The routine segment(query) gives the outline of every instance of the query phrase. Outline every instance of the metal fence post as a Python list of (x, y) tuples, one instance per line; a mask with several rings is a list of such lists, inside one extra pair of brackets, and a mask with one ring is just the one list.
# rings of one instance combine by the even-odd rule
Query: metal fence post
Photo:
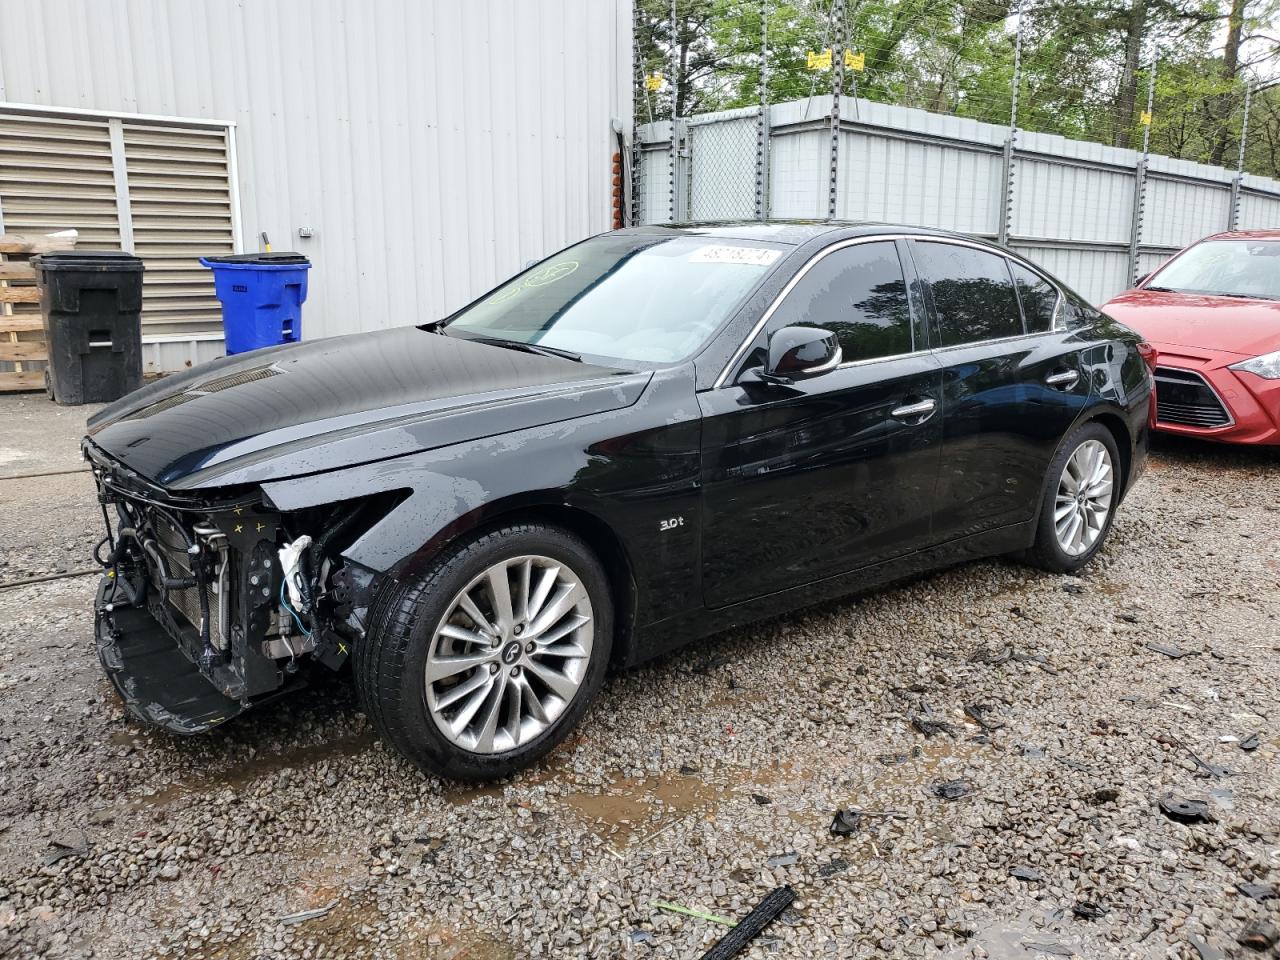
[(1021, 57), (1023, 37), (1023, 13), (1022, 0), (1017, 0), (1015, 7), (1016, 25), (1014, 59), (1011, 95), (1010, 127), (1004, 150), (1003, 164), (1004, 168), (1003, 203), (1002, 217), (998, 227), (998, 244), (1007, 245), (1012, 231), (1015, 205), (1016, 145), (1018, 130), (1018, 117), (1021, 71)]
[(648, 98), (640, 46), (641, 18), (641, 8), (638, 2), (633, 5), (633, 50), (633, 81), (635, 85), (633, 97), (633, 117), (631, 146), (630, 209), (628, 226), (635, 226), (640, 223), (641, 211), (640, 202), (641, 180), (641, 151), (639, 130), (640, 126), (641, 100)]
[(832, 50), (832, 67), (833, 77), (830, 122), (831, 135), (828, 210), (828, 219), (836, 219), (838, 212), (838, 195), (840, 116), (840, 103), (843, 92), (844, 70), (844, 36), (845, 0), (834, 0), (831, 8), (833, 41)]
[(1154, 94), (1158, 59), (1153, 51), (1149, 75), (1147, 105), (1145, 116), (1142, 155), (1135, 169), (1135, 187), (1134, 204), (1129, 253), (1129, 280), (1131, 285), (1136, 284), (1139, 274), (1139, 259), (1144, 220), (1147, 186), (1151, 128), (1153, 123)]
[(1247, 143), (1253, 87), (1252, 80), (1246, 84), (1242, 126), (1238, 157), (1237, 174), (1232, 183), (1232, 193), (1229, 217), (1228, 230), (1234, 231), (1238, 228), (1244, 176)]
[(760, 0), (761, 34), (760, 54), (761, 58), (759, 81), (760, 85), (759, 110), (756, 135), (755, 202), (755, 215), (757, 220), (764, 220), (768, 217), (769, 165), (769, 137), (768, 56), (768, 34), (769, 0)]
[(677, 0), (672, 0), (671, 5), (670, 58), (672, 102), (670, 141), (668, 158), (669, 168), (669, 222), (676, 223), (676, 171), (678, 147), (677, 128), (677, 119), (679, 84), (678, 74), (680, 61), (678, 48), (679, 36), (677, 17)]

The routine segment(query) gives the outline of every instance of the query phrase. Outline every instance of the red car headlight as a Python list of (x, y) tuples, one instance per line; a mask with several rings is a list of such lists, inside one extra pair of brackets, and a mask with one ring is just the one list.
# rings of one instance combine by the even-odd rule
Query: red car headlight
[(1280, 379), (1280, 351), (1262, 355), (1230, 365), (1230, 369), (1245, 371), (1269, 380), (1275, 380)]

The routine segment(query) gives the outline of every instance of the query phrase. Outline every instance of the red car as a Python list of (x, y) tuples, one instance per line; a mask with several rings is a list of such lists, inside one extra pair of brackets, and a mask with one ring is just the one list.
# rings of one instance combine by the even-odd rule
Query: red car
[(1156, 428), (1167, 432), (1227, 442), (1280, 445), (1280, 230), (1222, 233), (1188, 246), (1138, 285), (1103, 305), (1103, 311), (1142, 335), (1158, 352), (1155, 374), (1157, 386)]

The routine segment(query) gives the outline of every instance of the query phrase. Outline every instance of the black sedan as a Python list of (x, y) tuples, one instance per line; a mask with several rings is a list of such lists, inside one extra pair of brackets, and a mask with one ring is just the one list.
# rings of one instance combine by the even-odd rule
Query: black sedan
[(443, 321), (263, 350), (214, 362), (149, 386), (97, 414), (85, 439), (109, 526), (98, 557), (106, 569), (97, 597), (97, 646), (104, 667), (133, 714), (176, 733), (199, 733), (302, 682), (304, 660), (338, 670), (350, 659), (363, 706), (382, 735), (423, 768), (454, 778), (500, 778), (546, 754), (580, 719), (609, 669), (637, 662), (722, 629), (972, 557), (1014, 553), (1049, 571), (1075, 571), (1101, 550), (1118, 505), (1145, 465), (1152, 386), (1146, 345), (1029, 262), (989, 243), (923, 229), (825, 223), (630, 229), (593, 237), (539, 263)]

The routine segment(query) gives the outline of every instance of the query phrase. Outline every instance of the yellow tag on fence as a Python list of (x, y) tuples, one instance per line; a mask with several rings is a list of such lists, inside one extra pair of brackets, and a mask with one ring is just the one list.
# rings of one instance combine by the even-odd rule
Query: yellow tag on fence
[(1143, 126), (1150, 126), (1152, 123), (1152, 113), (1149, 111), (1143, 111), (1140, 116), (1140, 121)]
[(844, 64), (847, 69), (862, 73), (865, 69), (865, 54), (860, 52), (856, 53), (850, 50), (845, 50), (844, 55)]
[(820, 53), (816, 53), (810, 50), (807, 54), (807, 59), (806, 63), (807, 69), (816, 71), (821, 70), (830, 70), (832, 67), (832, 61), (833, 55), (831, 49), (826, 49)]
[(665, 85), (665, 78), (659, 74), (645, 76), (645, 86), (647, 90), (656, 92), (662, 89)]

